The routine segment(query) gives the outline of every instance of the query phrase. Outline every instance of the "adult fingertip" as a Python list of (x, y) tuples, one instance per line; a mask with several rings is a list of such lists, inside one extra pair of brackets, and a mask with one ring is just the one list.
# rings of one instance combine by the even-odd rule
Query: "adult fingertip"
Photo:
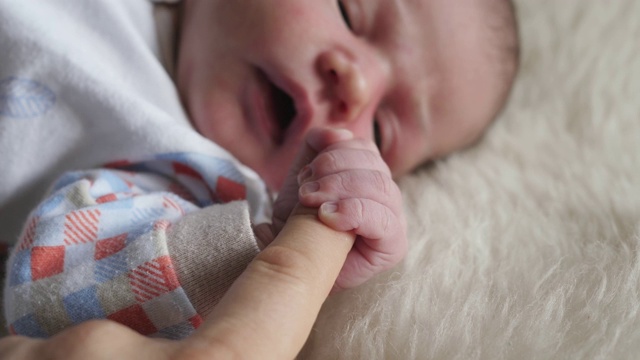
[(355, 136), (354, 135), (350, 130), (343, 128), (331, 128), (328, 130), (334, 133), (332, 134), (341, 140), (347, 140), (351, 139)]
[(312, 148), (316, 151), (320, 151), (330, 145), (340, 141), (345, 141), (354, 138), (354, 134), (350, 130), (343, 128), (313, 128), (307, 135), (307, 142), (311, 148)]

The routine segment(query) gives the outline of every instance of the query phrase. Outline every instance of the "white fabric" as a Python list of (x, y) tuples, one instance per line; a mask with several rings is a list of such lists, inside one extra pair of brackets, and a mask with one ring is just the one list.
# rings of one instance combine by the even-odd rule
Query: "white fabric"
[[(114, 160), (138, 158), (166, 152), (195, 152), (226, 158), (231, 157), (227, 152), (194, 131), (184, 113), (171, 78), (160, 62), (160, 52), (153, 15), (153, 4), (145, 0), (120, 1), (46, 0), (0, 0), (0, 55), (0, 170), (0, 242), (14, 243), (27, 214), (42, 197), (53, 180), (65, 170), (92, 168)], [(264, 221), (262, 206), (268, 203), (261, 180), (250, 170), (243, 167), (248, 185), (248, 196), (256, 221)]]
[(640, 359), (640, 43), (640, 2), (635, 0), (517, 0), (523, 43), (523, 62), (516, 88), (508, 108), (479, 147), (451, 157), (402, 180), (410, 226), (410, 253), (401, 267), (357, 289), (336, 296), (325, 304), (303, 359)]
[[(106, 1), (62, 0), (42, 2), (36, 0), (0, 1), (0, 242), (14, 243), (28, 213), (35, 208), (54, 179), (66, 171), (99, 167), (105, 163), (121, 160), (141, 161), (166, 153), (194, 153), (211, 159), (209, 169), (216, 167), (215, 157), (232, 160), (243, 174), (249, 205), (245, 202), (210, 207), (177, 222), (176, 231), (171, 231), (172, 260), (184, 289), (197, 310), (204, 316), (242, 269), (258, 251), (248, 215), (250, 209), (254, 222), (267, 220), (269, 203), (263, 183), (254, 172), (237, 163), (226, 151), (198, 134), (187, 121), (170, 75), (170, 27), (156, 33), (156, 17), (163, 15), (148, 0)], [(65, 321), (52, 317), (56, 330), (65, 325)], [(156, 253), (140, 251), (134, 255), (141, 259)], [(195, 227), (196, 219), (208, 218), (207, 222)], [(199, 271), (206, 262), (212, 272)], [(27, 296), (27, 301), (20, 302), (21, 307), (33, 300)], [(165, 12), (161, 20), (172, 21)], [(54, 297), (59, 294), (54, 291), (46, 294)], [(15, 313), (9, 305), (10, 319)]]
[[(231, 159), (227, 152), (198, 134), (188, 122), (170, 76), (159, 60), (160, 52), (153, 15), (153, 4), (146, 0), (95, 1), (73, 0), (0, 0), (0, 168), (0, 242), (14, 243), (27, 214), (40, 200), (53, 179), (66, 170), (91, 168), (116, 160), (148, 157), (158, 153), (177, 152), (194, 152)], [(253, 171), (239, 165), (246, 177), (250, 204), (256, 221), (263, 221), (263, 206), (268, 203), (263, 184)]]

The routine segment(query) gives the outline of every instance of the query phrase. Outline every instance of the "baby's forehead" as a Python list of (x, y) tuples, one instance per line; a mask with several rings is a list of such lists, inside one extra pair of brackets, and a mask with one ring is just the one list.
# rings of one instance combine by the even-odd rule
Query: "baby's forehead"
[(363, 7), (368, 8), (379, 7), (378, 2), (387, 2), (390, 6), (399, 10), (403, 23), (410, 24), (418, 29), (425, 31), (439, 26), (446, 27), (448, 31), (458, 32), (471, 31), (476, 24), (482, 29), (497, 35), (502, 35), (502, 40), (506, 41), (517, 32), (514, 3), (510, 0), (380, 0), (372, 0), (366, 2)]
[(511, 83), (519, 64), (519, 37), (515, 9), (512, 0), (387, 0), (394, 4), (402, 11), (399, 18), (404, 23), (397, 25), (405, 30), (398, 32), (396, 36), (405, 36), (416, 53), (424, 56), (423, 63), (432, 76), (434, 72), (453, 68), (461, 62), (452, 60), (460, 60), (476, 64), (479, 69), (484, 65), (490, 67), (489, 71), (504, 82), (506, 88), (510, 88)]

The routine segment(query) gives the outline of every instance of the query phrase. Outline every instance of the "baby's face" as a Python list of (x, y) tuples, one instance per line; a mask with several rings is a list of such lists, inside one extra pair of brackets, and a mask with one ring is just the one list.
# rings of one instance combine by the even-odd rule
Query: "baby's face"
[(241, 161), (258, 172), (272, 189), (279, 188), (309, 128), (323, 126), (348, 128), (358, 136), (375, 140), (384, 159), (396, 176), (408, 172), (426, 160), (449, 153), (474, 141), (488, 125), (502, 103), (503, 93), (488, 51), (490, 40), (486, 11), (480, 10), (482, 1), (469, 0), (187, 0), (184, 5), (178, 64), (178, 86), (195, 127), (205, 136), (227, 149)]

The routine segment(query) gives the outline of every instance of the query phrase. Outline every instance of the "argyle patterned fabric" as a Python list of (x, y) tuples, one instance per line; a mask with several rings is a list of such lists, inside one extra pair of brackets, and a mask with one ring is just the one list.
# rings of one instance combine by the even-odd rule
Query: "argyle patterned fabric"
[(242, 176), (230, 161), (200, 155), (179, 153), (160, 155), (149, 161), (113, 163), (102, 169), (67, 173), (55, 184), (49, 197), (34, 210), (27, 221), (20, 240), (10, 255), (5, 300), (10, 333), (37, 337), (48, 337), (69, 326), (92, 319), (111, 319), (126, 325), (145, 335), (176, 339), (185, 337), (200, 325), (202, 321), (179, 283), (167, 245), (172, 224), (187, 214), (206, 206), (245, 198), (246, 192)]

